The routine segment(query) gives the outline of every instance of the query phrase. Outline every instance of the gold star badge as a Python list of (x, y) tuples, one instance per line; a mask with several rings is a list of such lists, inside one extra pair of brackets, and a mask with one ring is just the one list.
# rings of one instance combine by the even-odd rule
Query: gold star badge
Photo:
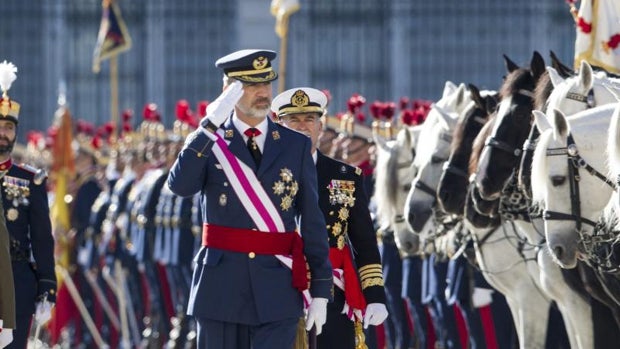
[(286, 211), (291, 207), (292, 203), (292, 198), (289, 196), (287, 195), (282, 198), (281, 206), (282, 210)]
[(225, 131), (225, 138), (228, 139), (233, 137), (234, 133), (235, 132), (231, 129)]
[(279, 140), (280, 138), (279, 132), (277, 130), (272, 132), (272, 136), (274, 140)]

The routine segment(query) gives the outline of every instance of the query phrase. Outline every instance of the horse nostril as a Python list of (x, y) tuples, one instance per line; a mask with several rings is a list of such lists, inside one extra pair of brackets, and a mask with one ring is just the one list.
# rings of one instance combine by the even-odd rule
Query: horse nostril
[(564, 251), (562, 247), (558, 245), (558, 246), (553, 247), (553, 252), (556, 257), (556, 258), (561, 260), (563, 256)]

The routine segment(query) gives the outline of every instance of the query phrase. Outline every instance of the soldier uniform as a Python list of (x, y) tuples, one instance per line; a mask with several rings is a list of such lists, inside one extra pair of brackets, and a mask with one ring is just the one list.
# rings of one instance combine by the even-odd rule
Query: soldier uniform
[(0, 328), (6, 328), (15, 329), (15, 291), (13, 279), (13, 274), (11, 264), (11, 259), (9, 245), (9, 235), (6, 224), (4, 209), (0, 203), (0, 320), (2, 320), (2, 324)]
[[(178, 195), (187, 197), (201, 191), (204, 225), (203, 246), (194, 259), (196, 263), (187, 313), (196, 317), (198, 324), (198, 347), (221, 348), (292, 348), (299, 319), (302, 315), (304, 299), (300, 291), (307, 287), (305, 257), (311, 274), (310, 292), (314, 299), (310, 302), (308, 319), (313, 320), (327, 300), (331, 298), (332, 278), (324, 220), (318, 206), (316, 173), (310, 153), (311, 141), (296, 132), (274, 123), (267, 117), (254, 117), (262, 137), (253, 144), (263, 152), (260, 164), (255, 161), (243, 135), (252, 126), (247, 123), (248, 114), (241, 111), (240, 105), (258, 102), (268, 107), (271, 97), (271, 82), (278, 76), (271, 67), (275, 51), (242, 50), (220, 59), (215, 65), (223, 69), (227, 79), (242, 80), (244, 97), (239, 101), (240, 94), (231, 96), (228, 92), (242, 91), (238, 81), (233, 82), (212, 105), (218, 106), (201, 123), (201, 127), (190, 135), (169, 174), (168, 185)], [(293, 254), (292, 272), (276, 257), (289, 247)], [(225, 161), (240, 166), (244, 173), (229, 173)], [(256, 186), (232, 187), (242, 180), (252, 181)], [(261, 194), (261, 200), (244, 200), (239, 196)], [(243, 205), (250, 204), (268, 209), (261, 212)], [(218, 158), (219, 150), (227, 152), (226, 159)], [(230, 111), (234, 102), (237, 107), (230, 118)], [(275, 239), (279, 247), (265, 241)], [(214, 143), (213, 139), (218, 137), (224, 142)], [(239, 238), (234, 244), (231, 240), (234, 235)], [(220, 127), (219, 122), (228, 117)], [(303, 250), (298, 245), (303, 240)]]
[[(15, 290), (16, 310), (16, 325), (13, 342), (7, 348), (25, 348), (32, 318), (37, 302), (46, 299), (53, 303), (56, 299), (56, 278), (54, 270), (54, 241), (52, 236), (46, 185), (46, 174), (30, 167), (13, 164), (10, 156), (17, 132), (18, 117), (20, 106), (16, 101), (9, 99), (7, 92), (10, 86), (1, 86), (4, 92), (0, 105), (0, 135), (6, 144), (0, 145), (0, 174), (2, 185), (0, 192), (10, 238), (10, 250)], [(16, 69), (12, 64), (8, 63), (13, 69), (13, 81)], [(3, 68), (8, 64), (4, 62)]]
[[(334, 348), (351, 349), (356, 348), (356, 342), (361, 345), (364, 340), (362, 325), (362, 313), (367, 311), (366, 304), (380, 304), (385, 308), (385, 295), (380, 256), (369, 210), (369, 204), (363, 181), (362, 170), (326, 156), (316, 150), (320, 128), (320, 117), (323, 113), (327, 101), (324, 93), (318, 90), (305, 87), (291, 89), (280, 94), (274, 100), (271, 108), (285, 125), (310, 137), (313, 142), (313, 156), (316, 162), (319, 199), (319, 205), (325, 218), (329, 238), (330, 258), (335, 275), (342, 275), (343, 287), (335, 287), (334, 302), (328, 304), (326, 325), (317, 342), (319, 348)], [(354, 316), (357, 309), (358, 317)]]

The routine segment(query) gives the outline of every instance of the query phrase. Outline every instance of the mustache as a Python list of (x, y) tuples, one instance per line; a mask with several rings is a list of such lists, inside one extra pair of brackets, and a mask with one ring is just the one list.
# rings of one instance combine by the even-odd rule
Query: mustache
[(271, 100), (269, 98), (263, 97), (261, 98), (259, 98), (254, 101), (254, 104), (263, 103), (269, 104), (269, 105), (271, 104)]

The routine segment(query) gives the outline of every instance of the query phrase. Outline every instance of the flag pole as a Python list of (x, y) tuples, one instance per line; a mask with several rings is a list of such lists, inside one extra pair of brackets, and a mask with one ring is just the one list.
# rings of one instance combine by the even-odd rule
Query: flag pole
[(288, 24), (288, 15), (283, 20), (284, 30), (284, 34), (281, 38), (280, 48), (280, 52), (281, 56), (279, 68), (278, 89), (278, 93), (282, 93), (285, 89), (286, 71), (287, 54)]
[(118, 59), (117, 55), (113, 55), (115, 56), (110, 57), (110, 94), (111, 122), (113, 126), (112, 135), (112, 144), (116, 143), (118, 132), (119, 119), (118, 96)]

